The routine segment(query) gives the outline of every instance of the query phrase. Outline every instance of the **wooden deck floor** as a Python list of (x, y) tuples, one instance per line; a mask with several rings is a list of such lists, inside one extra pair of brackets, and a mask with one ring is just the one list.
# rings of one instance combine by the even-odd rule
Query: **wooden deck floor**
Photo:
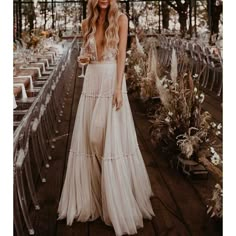
[[(211, 177), (207, 180), (202, 180), (199, 182), (193, 182), (185, 177), (175, 169), (170, 168), (163, 155), (153, 148), (149, 140), (148, 128), (149, 124), (136, 101), (130, 100), (132, 110), (139, 144), (145, 162), (152, 186), (155, 195), (151, 200), (156, 215), (152, 221), (144, 221), (144, 228), (139, 230), (137, 235), (141, 236), (185, 236), (189, 235), (200, 236), (218, 236), (222, 235), (221, 230), (214, 221), (207, 216), (202, 193), (214, 182)], [(71, 92), (66, 101), (66, 109), (63, 121), (60, 126), (60, 133), (57, 138), (56, 147), (53, 153), (54, 158), (51, 162), (51, 165), (46, 174), (47, 182), (43, 184), (39, 182), (37, 190), (41, 206), (40, 212), (32, 210), (32, 214), (36, 235), (41, 236), (110, 236), (115, 235), (112, 227), (107, 226), (100, 220), (84, 223), (75, 222), (71, 227), (67, 226), (65, 220), (57, 221), (57, 210), (64, 177), (66, 169), (67, 158), (70, 145), (73, 127), (83, 81), (75, 77), (71, 88)]]

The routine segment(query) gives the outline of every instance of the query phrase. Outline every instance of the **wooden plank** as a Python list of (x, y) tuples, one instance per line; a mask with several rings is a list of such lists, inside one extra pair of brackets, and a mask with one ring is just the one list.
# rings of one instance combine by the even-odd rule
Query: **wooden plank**
[(205, 100), (202, 105), (202, 106), (204, 110), (209, 112), (212, 116), (214, 121), (219, 122), (217, 123), (222, 122), (222, 116), (223, 118), (222, 111), (222, 101), (220, 101), (214, 98), (214, 97), (207, 94), (205, 94)]
[(92, 236), (96, 236), (100, 235), (105, 236), (115, 236), (115, 232), (113, 228), (113, 227), (107, 225), (100, 219), (98, 219), (92, 222), (89, 222), (89, 235)]
[(155, 198), (163, 199), (163, 202), (176, 213), (177, 209), (175, 203), (172, 198), (168, 189), (166, 185), (163, 181), (159, 173), (158, 174), (158, 169), (150, 167), (147, 167), (147, 169), (149, 176), (152, 188), (154, 194), (154, 198), (157, 197)]
[[(96, 236), (100, 235), (105, 236), (115, 236), (115, 232), (113, 228), (114, 227), (108, 226), (100, 219), (97, 220), (89, 223), (89, 235), (92, 236)], [(152, 222), (149, 220), (144, 219), (144, 227), (137, 230), (138, 231), (136, 235), (141, 236), (155, 236), (156, 234), (153, 228)]]
[[(57, 222), (57, 231), (55, 235), (60, 236), (72, 236), (73, 234), (73, 230), (72, 226), (66, 226), (66, 220), (61, 220)], [(82, 234), (80, 235), (82, 236)]]
[(88, 224), (86, 223), (76, 222), (75, 220), (71, 226), (67, 226), (66, 224), (66, 220), (59, 220), (57, 224), (57, 231), (56, 235), (59, 236), (76, 236), (78, 235), (83, 236), (87, 236), (88, 234)]
[(140, 236), (156, 236), (156, 233), (153, 227), (152, 221), (144, 219), (144, 227), (139, 229), (138, 228), (138, 232), (137, 235)]

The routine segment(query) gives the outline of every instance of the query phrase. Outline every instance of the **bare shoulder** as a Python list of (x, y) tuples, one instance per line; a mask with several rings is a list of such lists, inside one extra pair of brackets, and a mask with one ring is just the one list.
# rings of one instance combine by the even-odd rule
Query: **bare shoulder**
[(118, 20), (119, 27), (120, 26), (129, 24), (128, 23), (128, 18), (124, 13), (120, 13)]

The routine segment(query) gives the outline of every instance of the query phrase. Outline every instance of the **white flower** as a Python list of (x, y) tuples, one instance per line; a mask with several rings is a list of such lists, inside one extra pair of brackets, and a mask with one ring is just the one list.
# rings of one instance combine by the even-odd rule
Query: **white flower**
[(161, 79), (160, 80), (161, 84), (163, 85), (166, 80), (166, 76), (165, 76)]
[(213, 159), (211, 160), (214, 165), (218, 165), (219, 164), (219, 160), (215, 159)]
[(222, 127), (221, 123), (219, 123), (217, 127), (217, 129), (221, 129)]
[(216, 123), (214, 122), (212, 122), (210, 123), (213, 128), (216, 127)]
[(215, 165), (218, 165), (220, 162), (220, 157), (215, 151), (211, 158), (211, 162)]
[(220, 131), (216, 131), (216, 134), (217, 136), (221, 134), (221, 132)]
[(200, 95), (201, 98), (205, 97), (205, 96), (202, 92)]
[(169, 111), (168, 114), (170, 116), (174, 115), (173, 114), (173, 113)]
[(210, 149), (211, 153), (215, 153), (215, 151), (213, 147), (210, 147)]
[(199, 99), (199, 96), (197, 95), (194, 97), (197, 99)]
[(165, 120), (168, 124), (170, 122), (170, 118), (168, 117), (166, 117)]
[(128, 50), (127, 53), (129, 56), (131, 54), (131, 50)]
[(194, 92), (196, 93), (198, 91), (196, 87), (194, 87)]
[(137, 74), (139, 74), (141, 71), (141, 69), (139, 65), (135, 65), (134, 68)]
[(198, 74), (194, 74), (193, 77), (193, 78), (197, 78), (198, 76)]
[(205, 95), (202, 93), (201, 92), (199, 102), (202, 103), (203, 103), (204, 99), (205, 99)]
[(220, 189), (221, 189), (220, 183), (219, 185), (218, 182), (215, 186), (215, 188)]

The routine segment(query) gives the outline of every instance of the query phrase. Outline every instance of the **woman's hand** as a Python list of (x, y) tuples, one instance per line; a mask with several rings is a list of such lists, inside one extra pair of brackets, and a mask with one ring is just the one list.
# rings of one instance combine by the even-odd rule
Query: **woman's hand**
[(80, 63), (85, 65), (90, 63), (91, 59), (91, 55), (89, 54), (86, 54), (78, 56), (77, 61)]
[(116, 111), (120, 109), (123, 104), (123, 100), (122, 93), (121, 89), (116, 89), (113, 96), (113, 100), (112, 103), (113, 107), (116, 106)]

